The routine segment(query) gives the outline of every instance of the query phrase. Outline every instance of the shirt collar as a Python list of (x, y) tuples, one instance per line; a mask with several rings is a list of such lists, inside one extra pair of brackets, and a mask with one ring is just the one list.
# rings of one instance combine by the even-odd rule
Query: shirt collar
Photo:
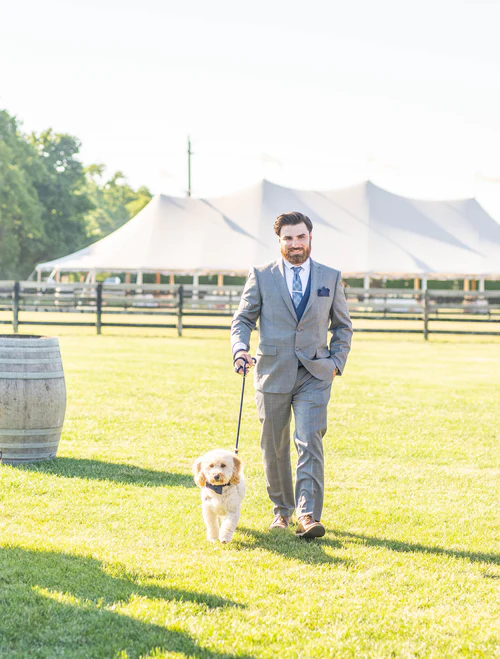
[[(309, 272), (310, 268), (310, 257), (308, 257), (308, 258), (304, 263), (300, 264), (306, 274)], [(295, 265), (291, 263), (284, 258), (283, 257), (283, 262), (285, 267), (289, 270), (293, 267), (295, 267)]]

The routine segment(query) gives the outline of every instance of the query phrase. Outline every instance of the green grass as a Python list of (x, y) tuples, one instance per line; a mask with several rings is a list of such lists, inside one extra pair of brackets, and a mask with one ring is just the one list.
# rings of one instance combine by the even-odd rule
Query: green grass
[(310, 542), (298, 541), (292, 532), (267, 531), (272, 511), (265, 492), (252, 383), (248, 382), (240, 442), (248, 489), (240, 523), (232, 544), (213, 546), (205, 541), (198, 491), (189, 473), (193, 459), (210, 448), (234, 446), (241, 382), (232, 372), (226, 332), (192, 331), (179, 340), (173, 331), (107, 331), (98, 338), (91, 329), (51, 328), (60, 338), (68, 391), (67, 415), (57, 460), (24, 467), (1, 466), (0, 567), (0, 656), (14, 659), (29, 657), (159, 657), (304, 659), (330, 657), (500, 657), (500, 341), (483, 338), (435, 338), (356, 335), (345, 375), (334, 382), (326, 441), (325, 539)]

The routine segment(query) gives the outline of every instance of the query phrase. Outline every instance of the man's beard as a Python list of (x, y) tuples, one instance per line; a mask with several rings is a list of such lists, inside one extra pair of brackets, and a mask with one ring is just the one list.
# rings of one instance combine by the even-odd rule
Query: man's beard
[(303, 248), (297, 248), (293, 249), (285, 245), (281, 245), (281, 254), (286, 260), (294, 265), (299, 265), (305, 262), (309, 258), (311, 251), (311, 244), (310, 244)]

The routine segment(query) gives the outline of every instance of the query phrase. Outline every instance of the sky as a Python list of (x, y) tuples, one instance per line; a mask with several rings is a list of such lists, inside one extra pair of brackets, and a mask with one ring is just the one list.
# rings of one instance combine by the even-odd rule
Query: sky
[(107, 0), (27, 0), (3, 6), (0, 46), (0, 107), (17, 116), (26, 132), (48, 129), (77, 136), (82, 144), (80, 156), (85, 164), (104, 163), (107, 176), (121, 170), (133, 186), (147, 185), (152, 192), (185, 196), (187, 188), (187, 136), (192, 144), (192, 195), (216, 196), (243, 189), (264, 177), (282, 185), (307, 189), (331, 189), (368, 179), (398, 194), (424, 199), (475, 197), (500, 222), (500, 38), (500, 1), (469, 0), (349, 0), (300, 0), (207, 1)]

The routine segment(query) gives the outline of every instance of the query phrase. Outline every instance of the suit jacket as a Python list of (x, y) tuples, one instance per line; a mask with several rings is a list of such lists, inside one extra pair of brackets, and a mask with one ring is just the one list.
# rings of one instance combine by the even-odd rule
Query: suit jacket
[[(331, 380), (336, 367), (342, 373), (349, 353), (352, 334), (352, 327), (340, 272), (311, 260), (311, 292), (306, 308), (299, 323), (285, 279), (282, 258), (272, 263), (251, 268), (238, 309), (233, 317), (231, 333), (231, 345), (242, 342), (250, 346), (250, 335), (259, 318), (259, 343), (256, 354), (255, 385), (258, 390), (271, 393), (289, 393), (295, 384), (299, 361), (314, 376), (321, 380)], [(328, 345), (328, 329), (333, 334)], [(324, 295), (317, 295), (321, 288)]]

